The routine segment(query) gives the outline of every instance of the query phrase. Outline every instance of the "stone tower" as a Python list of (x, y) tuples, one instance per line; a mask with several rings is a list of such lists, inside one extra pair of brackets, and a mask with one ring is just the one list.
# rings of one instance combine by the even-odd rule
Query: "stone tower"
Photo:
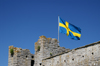
[(69, 50), (71, 49), (65, 49), (64, 47), (60, 47), (58, 43), (57, 39), (47, 38), (44, 36), (40, 36), (38, 40), (35, 44), (35, 54), (31, 54), (29, 50), (27, 49), (23, 49), (12, 46), (9, 46), (9, 53), (8, 66), (100, 66), (100, 41), (90, 44), (89, 44), (85, 46), (79, 47), (75, 49)]
[(42, 64), (42, 60), (49, 57), (59, 54), (63, 52), (67, 52), (70, 50), (68, 49), (63, 48), (65, 47), (60, 47), (58, 44), (58, 43), (57, 39), (47, 38), (44, 36), (40, 36), (38, 40), (35, 44), (35, 59), (34, 57), (35, 61), (35, 66), (41, 66)]
[(34, 64), (34, 55), (30, 53), (31, 52), (27, 49), (24, 49), (18, 48), (11, 46), (9, 46), (9, 53), (8, 62), (8, 66), (33, 66)]
[[(44, 36), (40, 36), (38, 40), (35, 44), (35, 54), (34, 55), (30, 53), (31, 52), (27, 49), (23, 49), (11, 46), (9, 46), (9, 53), (8, 66), (41, 66), (42, 64), (42, 60), (49, 57), (56, 55), (61, 53), (71, 51), (68, 49), (63, 48), (65, 47), (60, 47), (58, 44), (58, 43), (57, 39), (47, 38)], [(13, 52), (12, 50), (13, 54), (12, 55), (11, 51), (13, 48)]]

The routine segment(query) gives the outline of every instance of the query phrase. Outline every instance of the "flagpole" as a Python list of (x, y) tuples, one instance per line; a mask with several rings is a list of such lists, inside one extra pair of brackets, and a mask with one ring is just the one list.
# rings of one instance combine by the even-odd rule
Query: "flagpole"
[(59, 15), (58, 17), (58, 46), (59, 44)]

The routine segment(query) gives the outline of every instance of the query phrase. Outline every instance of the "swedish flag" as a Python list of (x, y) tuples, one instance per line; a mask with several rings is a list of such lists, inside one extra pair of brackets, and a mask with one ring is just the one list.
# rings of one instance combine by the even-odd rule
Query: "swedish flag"
[(80, 28), (75, 26), (71, 24), (66, 21), (65, 21), (59, 17), (59, 32), (62, 33), (66, 34), (66, 35), (72, 39), (79, 40), (80, 40), (81, 34), (81, 29)]

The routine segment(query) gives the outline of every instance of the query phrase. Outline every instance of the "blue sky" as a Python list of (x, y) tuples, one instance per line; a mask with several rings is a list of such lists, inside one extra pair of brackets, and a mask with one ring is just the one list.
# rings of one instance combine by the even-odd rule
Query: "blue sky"
[(7, 66), (8, 64), (8, 46), (14, 45), (16, 47), (20, 47), (23, 49), (30, 49), (31, 53), (35, 54), (34, 53), (34, 44), (39, 38), (39, 36), (43, 35), (47, 37), (47, 38), (51, 37), (52, 38), (58, 38), (58, 15), (63, 19), (81, 28), (82, 30), (82, 34), (81, 39), (77, 41), (71, 39), (64, 34), (59, 33), (60, 42), (60, 46), (63, 47), (72, 49), (86, 45), (91, 43), (96, 42), (100, 40), (100, 0), (0, 0), (0, 66)]

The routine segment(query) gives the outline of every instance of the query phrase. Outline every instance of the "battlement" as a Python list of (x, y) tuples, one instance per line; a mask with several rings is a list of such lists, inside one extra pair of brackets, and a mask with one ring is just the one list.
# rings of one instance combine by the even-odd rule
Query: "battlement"
[(8, 66), (100, 66), (100, 41), (93, 43), (80, 47), (73, 49), (72, 50), (64, 48), (65, 47), (60, 47), (58, 43), (59, 43), (57, 39), (53, 38), (48, 38), (42, 35), (42, 37), (41, 35), (36, 43), (35, 41), (35, 54), (31, 54), (29, 50), (27, 49), (18, 48), (13, 46), (9, 46), (9, 59)]
[(26, 49), (18, 48), (13, 46), (9, 46), (9, 57), (8, 61), (9, 59), (8, 66), (25, 66), (25, 65), (29, 66), (30, 65), (31, 66), (31, 64), (34, 64), (34, 54), (31, 54), (29, 50), (30, 49)]
[[(42, 35), (43, 36), (40, 36), (38, 40), (35, 44), (35, 61), (36, 65), (34, 66), (38, 66), (39, 63), (42, 63), (42, 59), (46, 59), (45, 58), (53, 56), (59, 54), (63, 52), (66, 52), (70, 50), (71, 49), (67, 49), (63, 47), (60, 47), (58, 43), (58, 40), (54, 38), (53, 39), (51, 38), (46, 38), (46, 37)], [(38, 59), (38, 60), (37, 61), (37, 59)]]
[[(43, 36), (40, 36), (38, 40), (35, 44), (35, 49), (36, 53), (40, 52), (38, 51), (40, 46), (40, 51), (42, 51), (45, 57), (44, 58), (52, 56), (60, 53), (69, 51), (71, 49), (65, 49), (64, 47), (60, 47), (58, 43), (58, 40), (54, 38), (53, 39), (51, 38), (46, 38), (46, 37), (42, 35)], [(42, 48), (43, 48), (43, 49), (42, 50)]]

